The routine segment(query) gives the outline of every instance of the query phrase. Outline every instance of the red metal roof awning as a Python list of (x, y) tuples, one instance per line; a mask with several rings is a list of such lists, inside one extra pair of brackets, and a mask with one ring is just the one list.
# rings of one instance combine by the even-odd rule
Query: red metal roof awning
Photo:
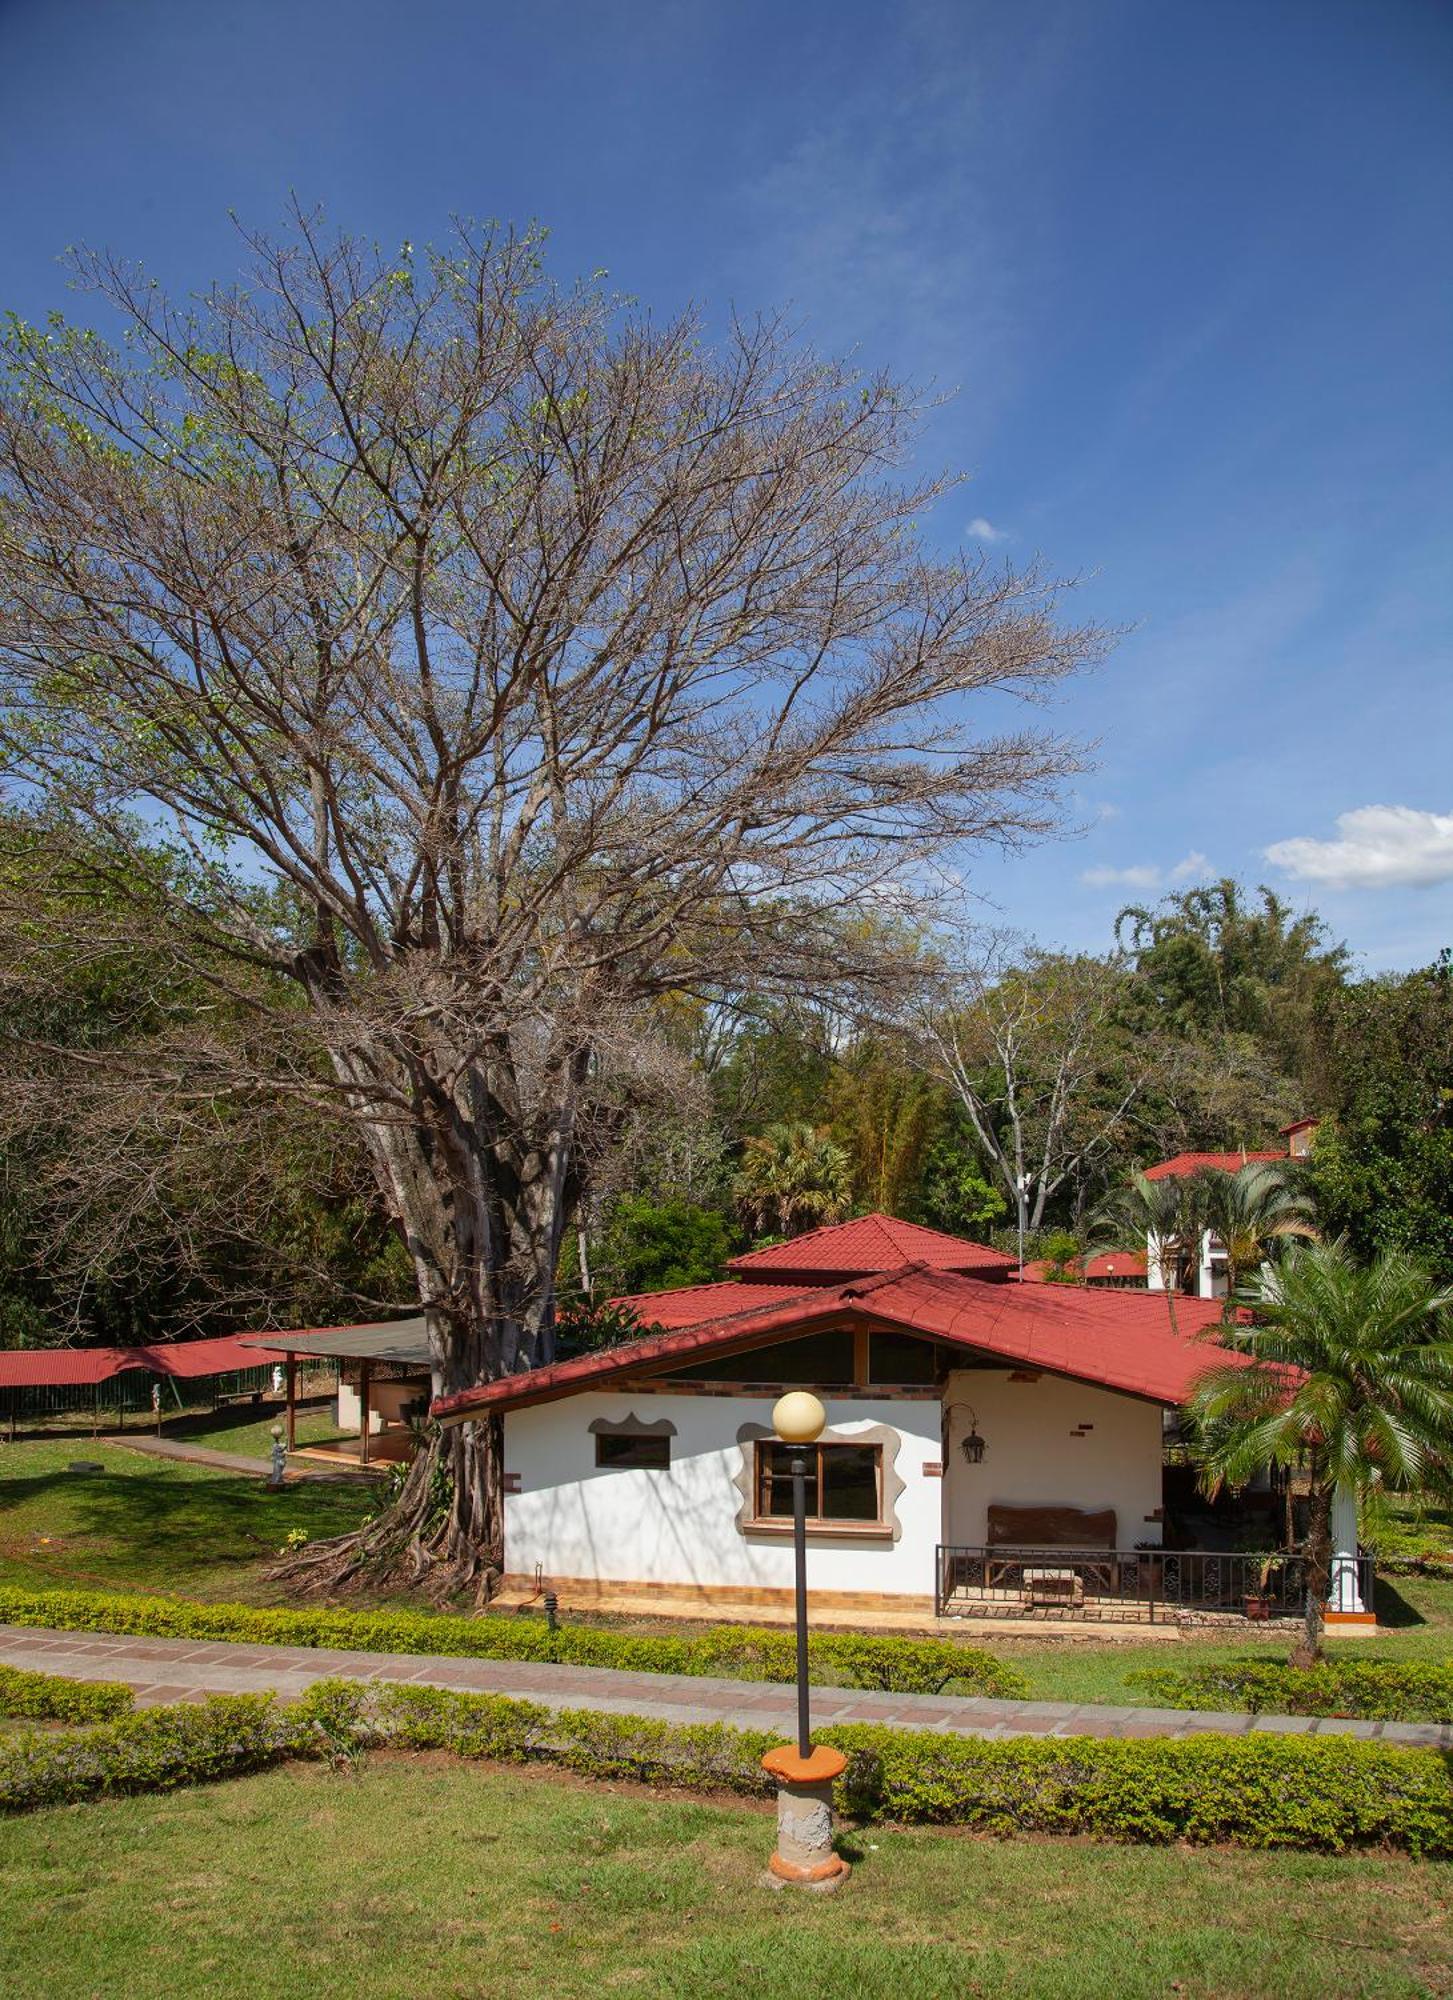
[(0, 1352), (0, 1387), (52, 1387), (97, 1385), (125, 1372), (141, 1371), (172, 1378), (190, 1379), (255, 1369), (266, 1364), (265, 1358), (235, 1335), (158, 1344), (129, 1348), (108, 1347), (40, 1349)]

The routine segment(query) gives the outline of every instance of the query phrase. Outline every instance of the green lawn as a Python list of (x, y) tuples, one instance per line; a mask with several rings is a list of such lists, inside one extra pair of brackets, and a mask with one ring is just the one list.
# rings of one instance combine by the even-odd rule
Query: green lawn
[[(316, 1537), (349, 1529), (380, 1503), (372, 1486), (299, 1485), (273, 1495), (256, 1479), (228, 1476), (219, 1470), (150, 1458), (104, 1441), (66, 1439), (0, 1445), (0, 1581), (35, 1586), (166, 1591), (198, 1597), (275, 1603), (280, 1594), (264, 1573), (293, 1527)], [(1128, 1678), (1143, 1667), (1286, 1655), (1288, 1640), (1237, 1634), (1178, 1642), (1101, 1642), (1014, 1637), (994, 1638), (987, 1648), (1024, 1671), (1039, 1699), (1143, 1703), (1151, 1698)], [(1432, 1659), (1453, 1655), (1453, 1582), (1399, 1577), (1383, 1584), (1379, 1613), (1396, 1628), (1377, 1641), (1335, 1641), (1338, 1657), (1364, 1655), (1385, 1659)], [(238, 1414), (226, 1429), (230, 1448), (260, 1456), (272, 1420)], [(671, 1629), (658, 1620), (593, 1619), (623, 1628)], [(71, 1474), (65, 1468), (77, 1458), (100, 1461), (100, 1474)], [(328, 1426), (326, 1408), (309, 1413), (312, 1425)], [(204, 1441), (216, 1447), (222, 1434), (211, 1430)]]
[[(263, 1572), (294, 1527), (314, 1537), (346, 1531), (379, 1504), (371, 1485), (298, 1485), (273, 1494), (261, 1480), (185, 1463), (152, 1459), (104, 1441), (68, 1439), (0, 1445), (0, 1581), (30, 1586), (163, 1591), (205, 1598), (270, 1599)], [(90, 1460), (102, 1465), (100, 1473), (70, 1473), (69, 1463)]]
[[(1210, 1665), (1233, 1659), (1286, 1659), (1291, 1644), (1287, 1638), (1236, 1635), (1165, 1642), (1095, 1644), (1084, 1640), (1059, 1641), (1010, 1640), (994, 1642), (989, 1650), (1012, 1663), (1029, 1678), (1035, 1699), (1145, 1704), (1154, 1698), (1128, 1678), (1144, 1668)], [(1328, 1643), (1334, 1657), (1392, 1660), (1441, 1660), (1453, 1655), (1453, 1583), (1432, 1579), (1396, 1578), (1380, 1584), (1379, 1616), (1394, 1628), (1374, 1640), (1337, 1639)]]
[[(285, 1421), (285, 1411), (270, 1403), (259, 1416), (246, 1406), (172, 1418), (163, 1424), (163, 1437), (267, 1461), (270, 1456), (273, 1424)], [(299, 1447), (331, 1441), (343, 1436), (334, 1419), (334, 1404), (331, 1398), (297, 1408), (296, 1437)]]
[(758, 1880), (773, 1835), (771, 1815), (745, 1807), (660, 1797), (435, 1760), (375, 1757), (355, 1776), (298, 1766), (225, 1785), (34, 1814), (0, 1826), (0, 1990), (19, 2000), (75, 1994), (336, 1995), (383, 2000), (418, 1991), (438, 1996), (598, 1996), (602, 1993), (795, 2000), (807, 1995), (934, 1996), (1266, 1996), (1270, 1999), (1445, 1994), (1453, 1986), (1452, 1869), (1378, 1855), (1350, 1859), (982, 1839), (920, 1829), (844, 1834), (855, 1874), (835, 1899), (771, 1894)]

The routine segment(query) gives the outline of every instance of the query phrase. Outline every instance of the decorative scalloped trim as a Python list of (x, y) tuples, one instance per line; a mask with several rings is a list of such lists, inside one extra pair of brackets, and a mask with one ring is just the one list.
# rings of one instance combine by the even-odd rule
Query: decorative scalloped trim
[[(897, 1470), (897, 1458), (903, 1442), (902, 1435), (887, 1425), (875, 1424), (848, 1432), (828, 1425), (817, 1442), (882, 1446), (883, 1458), (884, 1527), (890, 1529), (894, 1544), (902, 1538), (902, 1529), (897, 1513), (897, 1503), (908, 1486)], [(735, 1437), (741, 1453), (741, 1462), (732, 1480), (739, 1496), (734, 1526), (745, 1538), (754, 1532), (754, 1446), (761, 1441), (773, 1439), (775, 1435), (770, 1426), (749, 1422), (739, 1426)], [(817, 1540), (832, 1536), (832, 1527), (814, 1526), (808, 1531)]]

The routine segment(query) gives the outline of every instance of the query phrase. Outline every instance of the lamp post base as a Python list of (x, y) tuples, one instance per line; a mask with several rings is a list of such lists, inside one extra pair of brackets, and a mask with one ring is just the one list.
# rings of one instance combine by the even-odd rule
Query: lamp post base
[(822, 1894), (834, 1892), (850, 1873), (849, 1864), (833, 1851), (832, 1784), (846, 1765), (846, 1758), (835, 1749), (817, 1745), (805, 1759), (794, 1746), (781, 1746), (765, 1754), (762, 1767), (777, 1781), (777, 1845), (763, 1881), (774, 1890), (792, 1886)]

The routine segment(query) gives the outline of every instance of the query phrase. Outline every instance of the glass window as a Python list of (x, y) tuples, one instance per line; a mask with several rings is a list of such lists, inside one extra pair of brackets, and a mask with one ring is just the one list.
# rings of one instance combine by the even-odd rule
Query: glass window
[(869, 1341), (869, 1380), (875, 1384), (905, 1386), (934, 1383), (937, 1358), (932, 1343), (909, 1335), (873, 1332)]
[[(881, 1446), (828, 1443), (809, 1446), (800, 1454), (806, 1459), (805, 1496), (807, 1522), (818, 1525), (834, 1522), (873, 1523), (881, 1522)], [(757, 1445), (757, 1519), (790, 1521), (793, 1516), (792, 1459), (798, 1455), (797, 1448), (765, 1440)]]
[(667, 1469), (670, 1463), (670, 1435), (648, 1436), (625, 1434), (595, 1433), (596, 1467), (615, 1469)]

